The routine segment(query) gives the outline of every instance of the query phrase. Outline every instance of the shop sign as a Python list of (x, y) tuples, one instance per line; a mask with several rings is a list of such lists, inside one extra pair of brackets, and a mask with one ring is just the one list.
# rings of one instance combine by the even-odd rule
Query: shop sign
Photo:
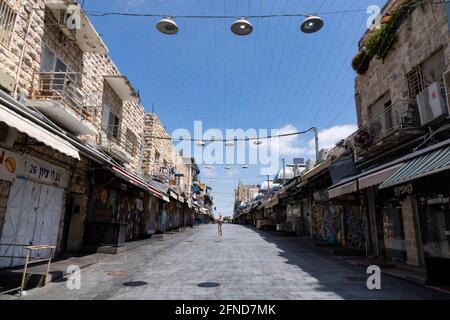
[(25, 176), (29, 179), (38, 182), (42, 183), (56, 186), (64, 188), (67, 187), (68, 181), (68, 175), (67, 170), (60, 168), (41, 160), (34, 157), (29, 156), (27, 162)]
[(19, 165), (25, 164), (20, 160), (22, 156), (16, 153), (0, 148), (0, 180), (12, 181), (17, 176), (17, 172), (23, 171), (23, 168), (19, 168)]
[(0, 179), (8, 181), (12, 181), (17, 177), (21, 177), (40, 183), (52, 185), (64, 188), (67, 187), (68, 181), (68, 174), (67, 170), (61, 168), (53, 165), (47, 162), (26, 154), (23, 155), (0, 148)]
[(394, 192), (395, 196), (400, 197), (400, 196), (409, 195), (413, 193), (413, 186), (412, 184), (408, 184), (406, 185), (402, 185), (394, 188)]

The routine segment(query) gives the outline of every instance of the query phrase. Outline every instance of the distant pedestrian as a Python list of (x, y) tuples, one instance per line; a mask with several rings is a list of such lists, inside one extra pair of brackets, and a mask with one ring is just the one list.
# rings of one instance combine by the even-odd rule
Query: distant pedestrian
[(224, 220), (222, 216), (223, 215), (219, 215), (219, 218), (217, 220), (218, 229), (217, 233), (220, 238), (223, 234), (222, 227), (222, 223), (223, 225)]

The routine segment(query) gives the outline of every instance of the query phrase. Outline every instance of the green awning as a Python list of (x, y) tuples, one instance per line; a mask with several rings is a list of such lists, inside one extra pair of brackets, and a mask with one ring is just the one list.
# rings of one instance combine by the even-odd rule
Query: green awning
[(413, 159), (406, 163), (392, 176), (385, 181), (379, 188), (381, 189), (408, 182), (420, 178), (450, 169), (450, 146), (448, 146), (428, 153)]

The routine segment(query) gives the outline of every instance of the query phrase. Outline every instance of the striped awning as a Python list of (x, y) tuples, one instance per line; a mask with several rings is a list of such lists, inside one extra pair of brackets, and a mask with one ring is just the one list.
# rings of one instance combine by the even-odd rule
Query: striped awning
[(380, 187), (380, 189), (391, 187), (400, 184), (441, 172), (443, 171), (450, 170), (450, 146), (448, 146), (443, 148), (424, 154), (407, 162), (393, 175), (384, 182)]
[(107, 167), (107, 168), (112, 171), (115, 175), (122, 179), (147, 191), (148, 191), (158, 198), (163, 198), (163, 194), (161, 192), (138, 176), (130, 172), (126, 171), (126, 170), (115, 165), (111, 165)]

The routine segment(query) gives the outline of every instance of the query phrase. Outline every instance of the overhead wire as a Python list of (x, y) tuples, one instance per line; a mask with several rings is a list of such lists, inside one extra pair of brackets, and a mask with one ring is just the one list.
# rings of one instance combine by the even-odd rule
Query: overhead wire
[[(313, 55), (313, 53), (316, 47), (318, 37), (314, 36), (312, 41), (313, 41), (312, 45), (309, 46), (309, 52), (307, 55), (307, 59), (302, 61), (298, 60), (297, 65), (296, 64), (297, 69), (295, 70), (294, 75), (298, 74), (301, 72), (304, 74), (308, 74), (309, 69), (312, 67), (311, 59)], [(282, 97), (282, 101), (289, 101), (289, 98), (291, 94), (295, 89), (295, 85), (294, 81), (290, 81), (290, 87), (286, 94)], [(286, 118), (288, 116), (288, 112), (283, 114), (283, 118)], [(297, 84), (297, 89), (301, 89), (299, 88), (303, 87), (299, 84)], [(300, 67), (304, 65), (305, 69), (301, 70)], [(302, 83), (306, 80), (303, 77), (301, 84)], [(322, 2), (321, 6), (323, 6), (325, 2)], [(308, 39), (303, 40), (306, 42), (307, 40)], [(283, 104), (287, 105), (289, 104), (285, 103)], [(283, 123), (279, 124), (283, 126)], [(281, 117), (281, 112), (280, 115)], [(283, 122), (285, 121), (284, 119)]]

